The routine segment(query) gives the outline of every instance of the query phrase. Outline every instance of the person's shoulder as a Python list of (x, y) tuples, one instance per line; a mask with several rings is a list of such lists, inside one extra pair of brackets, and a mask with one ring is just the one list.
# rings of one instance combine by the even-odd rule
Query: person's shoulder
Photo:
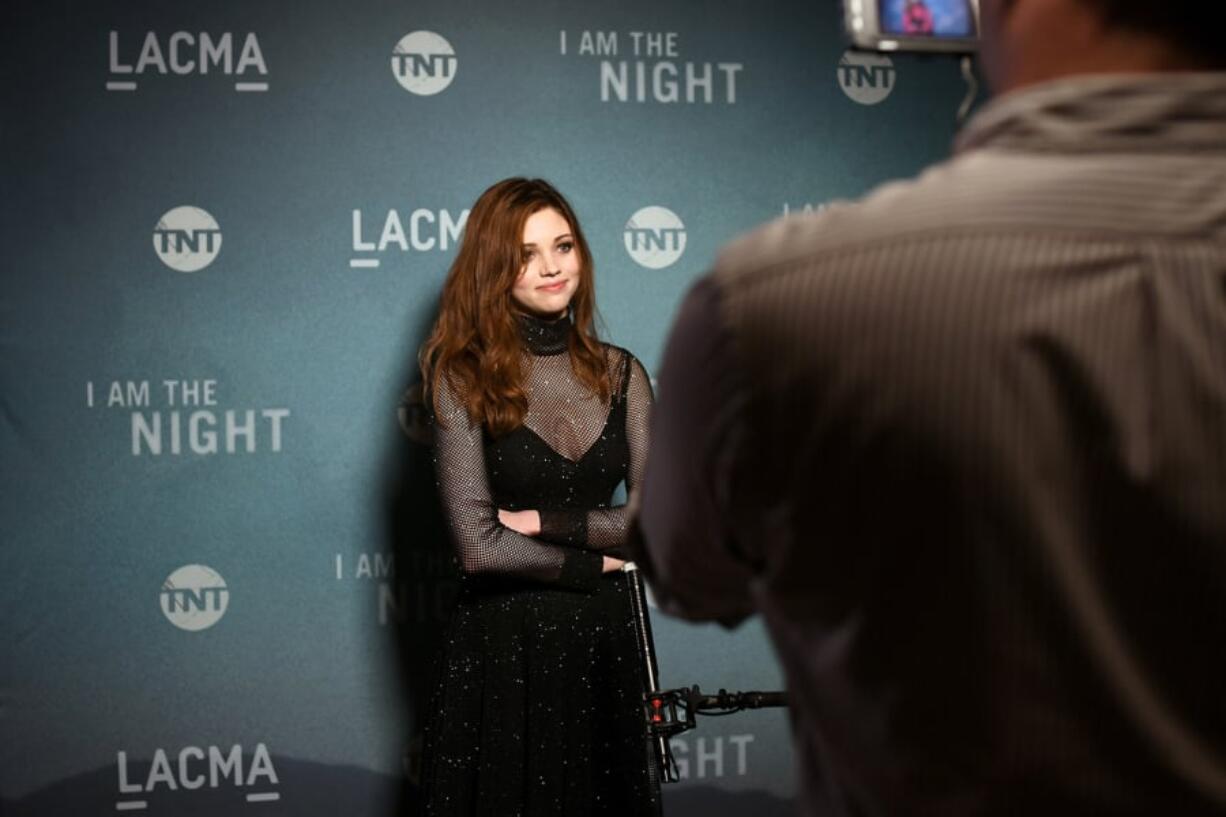
[(636, 358), (634, 354), (624, 347), (602, 340), (600, 344), (606, 359), (610, 365), (623, 365), (628, 363), (632, 365), (637, 365), (641, 367), (641, 362)]
[(628, 350), (620, 346), (604, 340), (600, 340), (599, 344), (607, 359), (612, 360), (620, 360), (622, 356), (631, 354)]
[(810, 267), (871, 251), (884, 245), (926, 240), (938, 235), (947, 235), (976, 220), (973, 215), (982, 213), (982, 204), (996, 194), (991, 191), (974, 191), (985, 171), (974, 156), (967, 155), (934, 165), (915, 178), (884, 183), (858, 200), (832, 202), (815, 211), (784, 216), (737, 237), (721, 249), (715, 269), (718, 281), (743, 283), (745, 279), (801, 266)]
[(641, 377), (649, 379), (646, 368), (638, 358), (626, 348), (610, 343), (601, 341), (601, 346), (605, 354), (606, 363), (610, 372), (616, 373), (625, 371), (633, 380)]

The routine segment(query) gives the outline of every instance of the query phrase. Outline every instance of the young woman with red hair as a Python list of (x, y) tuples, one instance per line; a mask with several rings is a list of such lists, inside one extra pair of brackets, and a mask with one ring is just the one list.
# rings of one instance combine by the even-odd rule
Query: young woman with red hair
[(545, 181), (513, 178), (486, 189), (471, 210), (461, 244), (443, 289), (440, 314), (420, 357), (427, 393), (435, 410), (435, 458), (438, 483), (462, 575), (459, 601), (448, 632), (438, 684), (427, 721), (423, 784), (425, 812), (430, 815), (658, 815), (660, 794), (649, 763), (637, 645), (628, 594), (620, 576), (627, 522), (624, 506), (612, 506), (614, 491), (623, 480), (633, 493), (641, 477), (647, 446), (647, 418), (652, 398), (647, 373), (628, 351), (599, 341), (593, 327), (594, 307), (592, 258), (575, 214), (562, 195)]

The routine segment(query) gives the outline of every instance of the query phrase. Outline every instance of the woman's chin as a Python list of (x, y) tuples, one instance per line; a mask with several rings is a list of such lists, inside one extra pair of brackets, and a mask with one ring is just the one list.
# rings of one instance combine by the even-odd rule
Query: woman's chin
[(547, 320), (558, 319), (566, 315), (569, 305), (569, 299), (558, 298), (535, 302), (531, 304), (518, 303), (519, 308), (531, 316)]

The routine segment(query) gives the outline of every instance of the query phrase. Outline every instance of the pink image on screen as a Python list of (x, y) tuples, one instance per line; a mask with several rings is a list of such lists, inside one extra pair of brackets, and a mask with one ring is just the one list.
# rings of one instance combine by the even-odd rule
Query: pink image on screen
[(932, 34), (934, 30), (934, 22), (932, 13), (923, 0), (907, 0), (904, 12), (904, 29), (907, 34), (917, 35)]

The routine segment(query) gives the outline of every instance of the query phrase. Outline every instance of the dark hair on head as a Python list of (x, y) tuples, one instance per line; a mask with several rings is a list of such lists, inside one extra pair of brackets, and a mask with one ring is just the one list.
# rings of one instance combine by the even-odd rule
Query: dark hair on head
[(1226, 68), (1226, 40), (1222, 31), (1226, 20), (1222, 5), (1216, 0), (1081, 0), (1087, 5), (1097, 10), (1109, 26), (1127, 29), (1160, 37), (1172, 46), (1183, 50), (1190, 62), (1209, 68)]
[(605, 355), (594, 328), (595, 310), (592, 255), (571, 204), (551, 185), (542, 179), (511, 178), (498, 182), (483, 192), (471, 209), (456, 256), (443, 287), (439, 314), (431, 334), (418, 355), (426, 389), (437, 411), (439, 383), (444, 377), (462, 398), (471, 422), (482, 424), (496, 437), (521, 425), (528, 407), (521, 368), (521, 337), (510, 291), (524, 268), (522, 239), (527, 217), (543, 209), (554, 209), (567, 221), (580, 262), (577, 287), (568, 307), (573, 321), (568, 348), (575, 377), (603, 400), (608, 400), (611, 390)]

